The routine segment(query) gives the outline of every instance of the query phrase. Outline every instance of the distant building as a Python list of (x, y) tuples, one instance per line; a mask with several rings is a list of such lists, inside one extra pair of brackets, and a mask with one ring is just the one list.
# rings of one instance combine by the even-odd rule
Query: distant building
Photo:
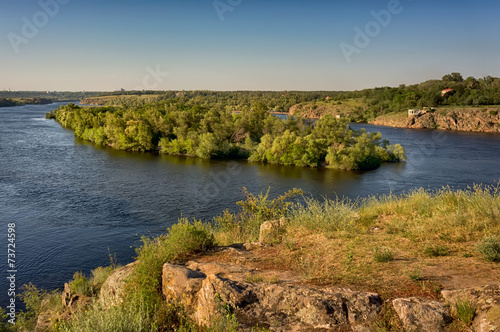
[(408, 116), (417, 116), (425, 113), (426, 111), (418, 109), (409, 109), (408, 112)]
[(447, 89), (443, 89), (441, 93), (442, 93), (442, 96), (446, 96), (445, 95), (454, 91), (454, 89), (448, 88)]

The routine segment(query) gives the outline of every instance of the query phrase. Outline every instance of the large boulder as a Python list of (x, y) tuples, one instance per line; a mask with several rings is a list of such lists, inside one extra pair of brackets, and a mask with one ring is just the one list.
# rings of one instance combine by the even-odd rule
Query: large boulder
[(203, 280), (207, 277), (205, 274), (200, 272), (194, 271), (182, 266), (167, 263), (163, 265), (162, 278), (162, 289), (167, 301), (177, 301), (187, 309), (193, 311), (193, 307), (197, 304), (197, 295), (201, 288)]
[(125, 281), (129, 278), (138, 262), (139, 261), (135, 261), (114, 271), (106, 280), (101, 287), (100, 292), (99, 301), (106, 306), (110, 306), (122, 302), (122, 298), (125, 285)]
[(372, 321), (376, 318), (382, 307), (382, 300), (378, 294), (357, 292), (345, 289), (326, 289), (320, 290), (302, 286), (285, 283), (281, 284), (262, 282), (255, 283), (246, 281), (248, 275), (251, 271), (243, 266), (214, 263), (204, 263), (188, 262), (187, 267), (169, 264), (165, 264), (163, 270), (163, 291), (168, 300), (178, 299), (183, 304), (188, 314), (198, 325), (209, 326), (217, 316), (222, 314), (233, 313), (242, 327), (258, 326), (267, 328), (279, 325), (284, 331), (295, 330), (335, 329), (341, 326), (358, 325)]
[(444, 331), (446, 326), (453, 321), (448, 310), (444, 304), (440, 302), (429, 300), (424, 300), (414, 297), (410, 298), (400, 298), (393, 300), (393, 306), (404, 326), (406, 331)]

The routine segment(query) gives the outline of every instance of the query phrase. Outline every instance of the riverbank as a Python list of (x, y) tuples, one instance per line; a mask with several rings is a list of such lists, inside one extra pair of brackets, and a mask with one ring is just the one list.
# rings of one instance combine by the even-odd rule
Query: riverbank
[[(63, 293), (48, 295), (58, 300), (46, 300), (37, 312), (39, 328), (57, 325), (68, 331), (85, 330), (85, 324), (122, 324), (149, 331), (153, 323), (156, 327), (183, 328), (190, 331), (205, 330), (210, 326), (216, 331), (257, 331), (314, 330), (397, 331), (405, 329), (456, 331), (483, 330), (500, 324), (500, 265), (500, 198), (498, 187), (477, 187), (469, 190), (455, 192), (447, 187), (433, 194), (420, 189), (403, 196), (382, 196), (358, 202), (344, 200), (320, 201), (307, 199), (302, 206), (291, 202), (301, 190), (294, 190), (272, 200), (265, 195), (248, 194), (247, 199), (238, 203), (241, 211), (233, 213), (226, 212), (215, 218), (211, 225), (182, 219), (170, 229), (168, 235), (144, 241), (144, 245), (139, 249), (137, 262), (112, 272), (113, 268), (96, 269), (91, 279), (76, 273), (74, 280), (67, 284)], [(468, 315), (460, 311), (465, 305)], [(100, 299), (94, 305), (91, 298)]]
[(403, 128), (424, 128), (476, 132), (500, 133), (500, 107), (468, 108), (456, 107), (454, 108), (439, 108), (434, 111), (415, 116), (408, 116), (407, 112), (380, 116), (370, 122), (371, 124)]
[(0, 98), (0, 107), (25, 106), (23, 105), (43, 105), (50, 104), (54, 103), (52, 99), (44, 98)]

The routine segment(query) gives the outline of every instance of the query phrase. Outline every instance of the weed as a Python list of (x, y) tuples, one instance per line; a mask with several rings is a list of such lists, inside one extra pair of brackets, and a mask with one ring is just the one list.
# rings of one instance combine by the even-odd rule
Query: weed
[(406, 274), (410, 279), (411, 280), (415, 282), (420, 281), (423, 275), (421, 268), (413, 270), (406, 271)]
[(385, 247), (380, 247), (382, 248), (377, 247), (374, 251), (374, 258), (375, 262), (381, 263), (382, 262), (387, 262), (392, 261), (394, 260), (394, 256), (392, 252), (389, 248)]
[(427, 256), (432, 257), (446, 256), (449, 255), (449, 251), (448, 247), (444, 246), (437, 245), (433, 246), (426, 246), (424, 252)]
[[(51, 308), (53, 304), (56, 311), (62, 303), (59, 301), (57, 304), (54, 300), (59, 296), (55, 291), (51, 292), (41, 289), (39, 289), (34, 285), (30, 283), (22, 286), (21, 287), (22, 292), (18, 295), (25, 305), (26, 310), (16, 314), (16, 318), (15, 329), (19, 331), (34, 331), (38, 317), (43, 310), (46, 310)], [(43, 301), (48, 298), (48, 301)]]
[(246, 197), (246, 200), (241, 200), (236, 203), (241, 209), (236, 213), (232, 213), (227, 210), (220, 216), (214, 217), (214, 223), (217, 230), (217, 239), (224, 244), (229, 244), (241, 242), (248, 242), (257, 241), (259, 234), (260, 226), (263, 222), (273, 220), (279, 219), (288, 215), (293, 205), (292, 199), (305, 193), (300, 189), (292, 189), (273, 199), (269, 199), (270, 187), (265, 194), (261, 193), (258, 196), (248, 192), (247, 188), (243, 188), (243, 193)]
[(264, 278), (261, 276), (263, 275), (250, 273), (246, 275), (245, 280), (245, 281), (255, 283), (259, 283), (264, 281)]
[(358, 225), (355, 221), (355, 203), (346, 198), (342, 199), (338, 198), (334, 200), (326, 199), (322, 202), (309, 198), (305, 198), (305, 204), (298, 204), (294, 205), (290, 213), (290, 226), (293, 228), (304, 228), (310, 232), (324, 234), (326, 237), (331, 238), (338, 236), (341, 232), (352, 233)]

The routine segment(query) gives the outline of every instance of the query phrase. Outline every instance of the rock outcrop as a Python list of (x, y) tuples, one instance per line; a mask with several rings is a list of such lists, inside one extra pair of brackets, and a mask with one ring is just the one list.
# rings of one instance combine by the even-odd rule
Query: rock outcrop
[(491, 132), (500, 133), (500, 108), (468, 108), (466, 109), (439, 109), (433, 112), (427, 112), (418, 116), (406, 117), (401, 117), (381, 116), (372, 121), (371, 124), (405, 128), (424, 128), (450, 130), (477, 132)]
[(441, 293), (446, 302), (453, 308), (457, 302), (467, 300), (476, 307), (476, 314), (472, 326), (474, 331), (489, 332), (493, 332), (500, 331), (500, 285), (492, 285), (473, 289), (449, 290), (443, 290)]
[(287, 283), (253, 282), (246, 281), (247, 277), (252, 271), (242, 266), (211, 263), (190, 262), (185, 266), (165, 264), (163, 268), (163, 292), (168, 300), (178, 300), (185, 307), (186, 311), (195, 322), (204, 326), (208, 326), (214, 318), (228, 311), (235, 315), (242, 328), (254, 326), (280, 328), (276, 331), (331, 329), (336, 329), (342, 326), (353, 326), (365, 324), (375, 319), (381, 310), (382, 300), (378, 294), (372, 293), (357, 292), (346, 289), (318, 289)]
[(135, 261), (114, 271), (106, 280), (101, 287), (100, 292), (99, 300), (104, 306), (109, 306), (122, 301), (122, 296), (125, 284), (126, 279), (133, 273), (134, 269), (138, 262), (139, 261)]
[(403, 324), (406, 331), (445, 331), (445, 326), (453, 321), (448, 310), (444, 304), (437, 301), (424, 300), (414, 297), (409, 298), (400, 298), (392, 301), (394, 308)]

